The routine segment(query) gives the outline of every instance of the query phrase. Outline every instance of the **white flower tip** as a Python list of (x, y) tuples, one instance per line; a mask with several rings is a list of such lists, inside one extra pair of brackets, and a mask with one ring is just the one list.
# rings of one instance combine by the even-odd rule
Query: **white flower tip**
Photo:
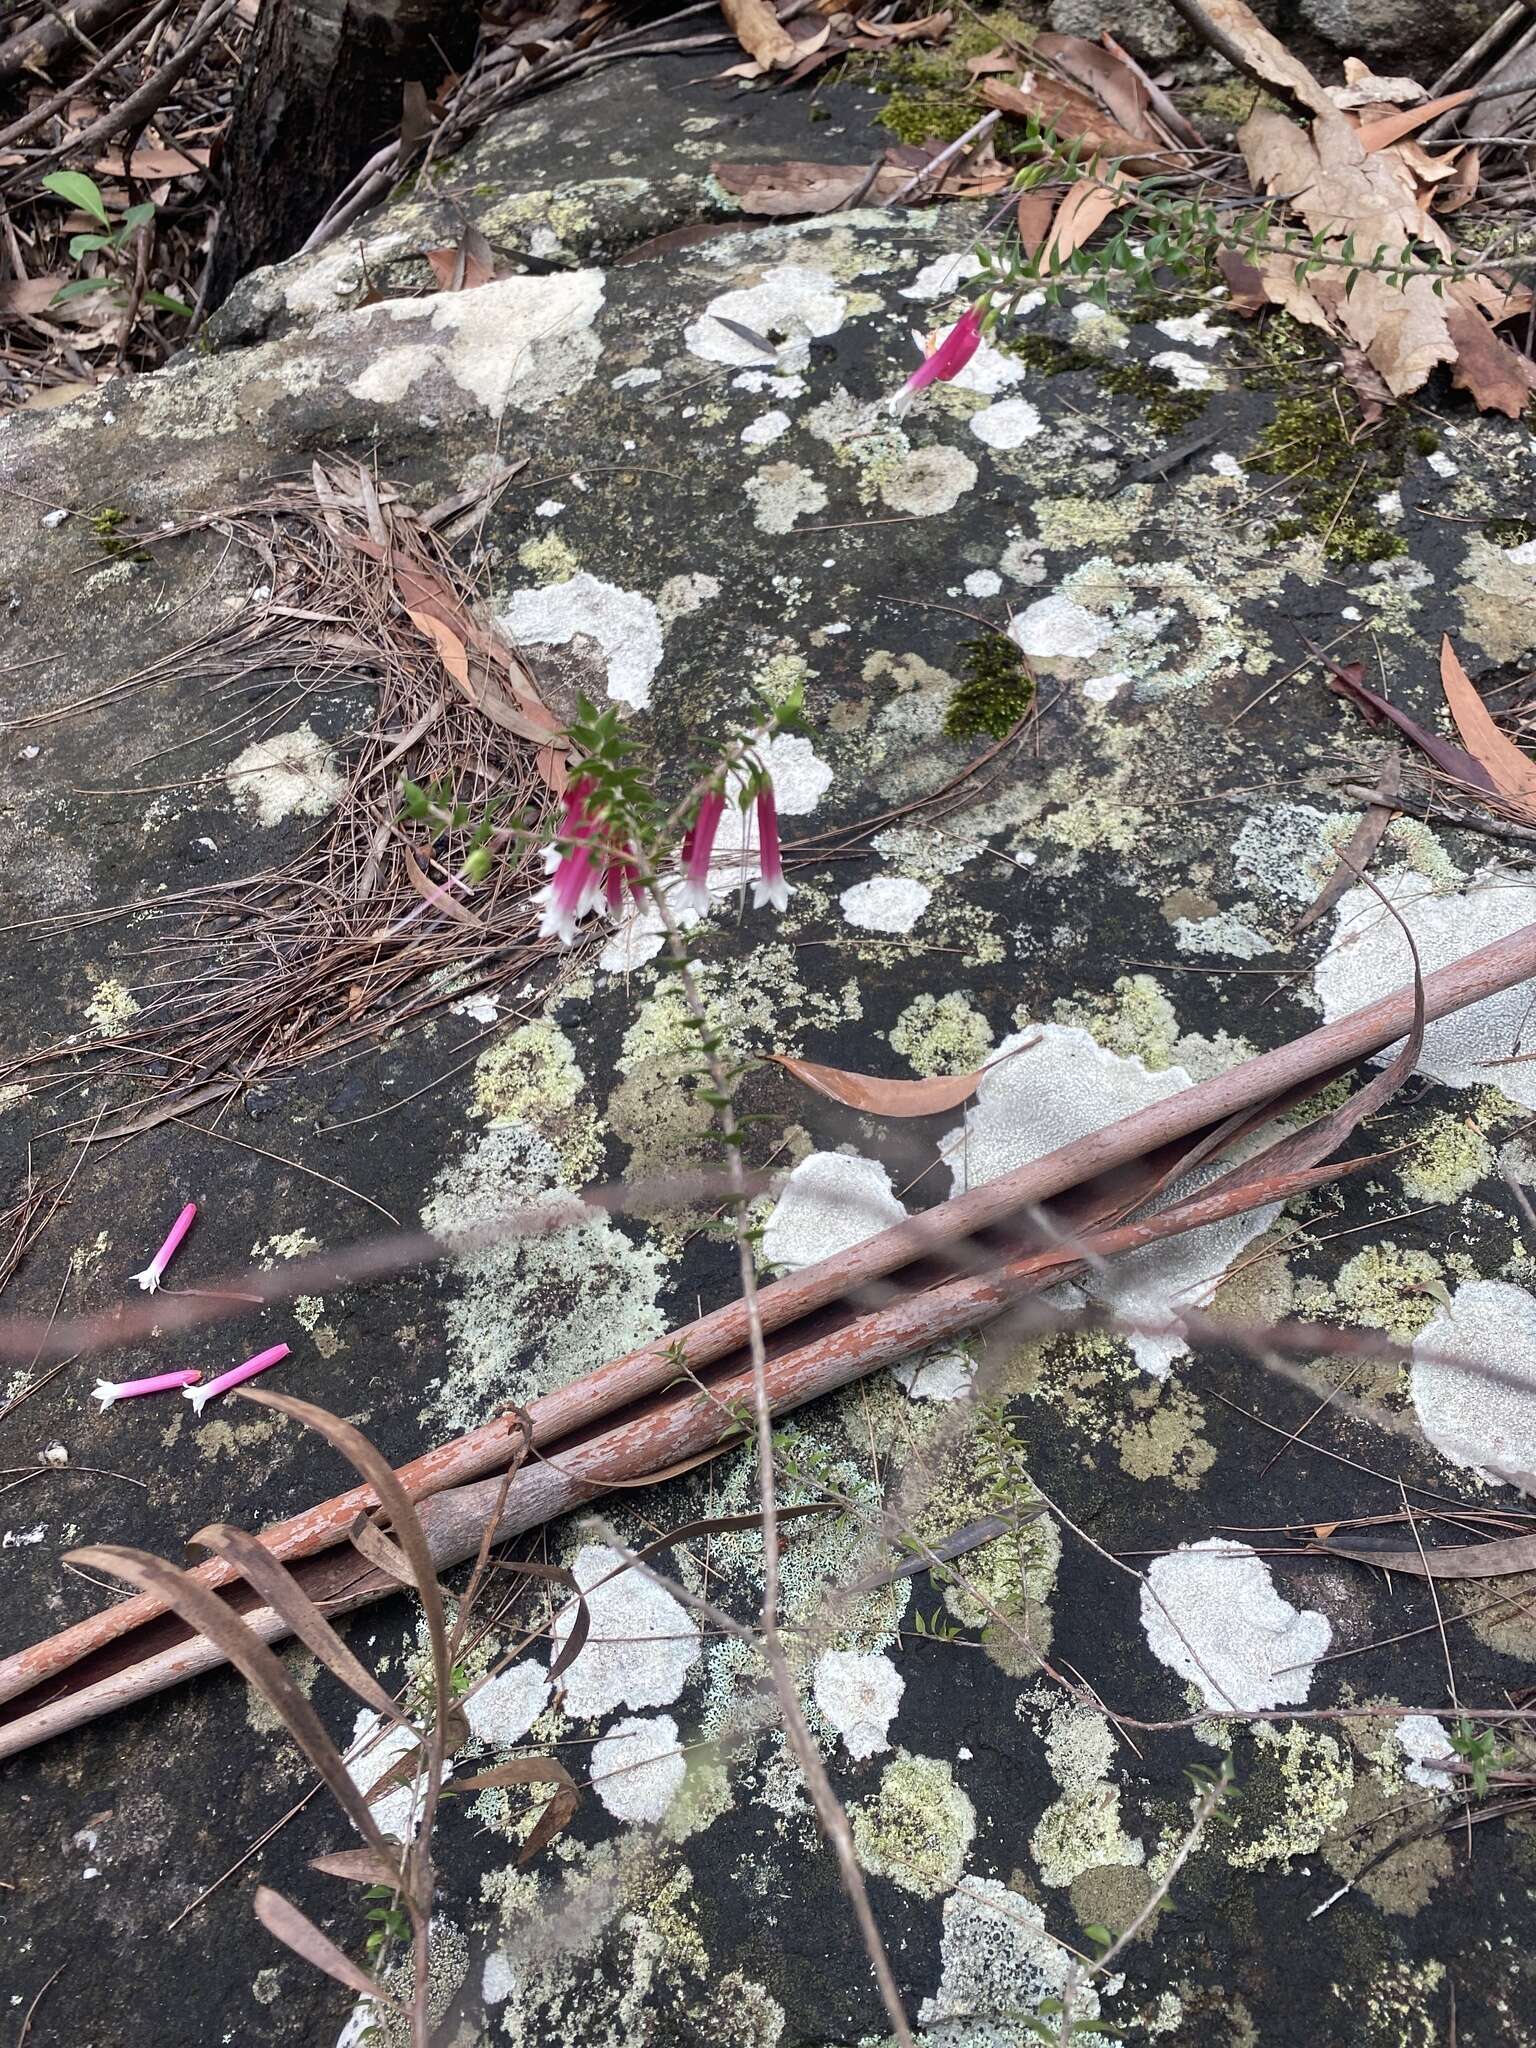
[(161, 1276), (158, 1268), (152, 1264), (150, 1266), (131, 1276), (142, 1290), (152, 1293), (158, 1290)]
[(787, 908), (791, 892), (788, 884), (781, 878), (771, 883), (760, 878), (753, 881), (753, 908), (759, 909), (770, 906), (781, 913)]
[(118, 1397), (118, 1388), (113, 1384), (103, 1380), (98, 1382), (92, 1391), (92, 1397), (99, 1401), (103, 1411), (114, 1403)]
[(213, 1390), (211, 1387), (188, 1385), (182, 1389), (183, 1396), (192, 1403), (195, 1414), (200, 1415), (206, 1402)]
[(686, 880), (672, 893), (672, 904), (676, 910), (693, 912), (702, 915), (708, 912), (710, 905), (710, 897), (707, 883), (702, 880)]
[(886, 400), (885, 408), (891, 415), (898, 418), (906, 415), (911, 407), (914, 393), (904, 388)]

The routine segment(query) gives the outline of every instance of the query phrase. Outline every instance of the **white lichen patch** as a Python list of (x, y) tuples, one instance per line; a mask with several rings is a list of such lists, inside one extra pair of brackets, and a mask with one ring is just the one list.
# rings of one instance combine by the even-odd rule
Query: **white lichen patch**
[[(1031, 1900), (994, 1879), (964, 1875), (944, 1905), (938, 1992), (922, 2001), (918, 2017), (930, 2040), (954, 2048), (1019, 2048), (1037, 2037), (1021, 2023), (1021, 2016), (1034, 2013), (1046, 2000), (1059, 1999), (1073, 1961), (1072, 1954), (1047, 1931), (1043, 1910)], [(1083, 2020), (1098, 2018), (1099, 1997), (1090, 1982), (1078, 1990), (1073, 2011)]]
[(1173, 922), (1175, 945), (1179, 951), (1199, 955), (1213, 955), (1241, 959), (1260, 957), (1274, 951), (1274, 942), (1242, 915), (1242, 906), (1234, 906), (1200, 918), (1178, 917)]
[(827, 492), (813, 473), (802, 466), (787, 462), (777, 462), (764, 467), (744, 484), (744, 492), (754, 510), (754, 523), (759, 531), (769, 534), (782, 534), (791, 531), (798, 520), (824, 510), (828, 504)]
[(1404, 1717), (1394, 1724), (1393, 1735), (1405, 1759), (1404, 1773), (1408, 1781), (1435, 1791), (1452, 1791), (1457, 1781), (1451, 1768), (1457, 1761), (1447, 1732), (1438, 1719), (1430, 1715), (1418, 1714)]
[(1232, 846), (1235, 873), (1242, 882), (1302, 907), (1311, 902), (1334, 865), (1337, 848), (1353, 828), (1355, 819), (1339, 812), (1326, 813), (1310, 803), (1288, 802), (1265, 805), (1247, 817)]
[(1201, 390), (1209, 388), (1217, 379), (1209, 364), (1182, 351), (1172, 350), (1157, 353), (1150, 358), (1150, 367), (1164, 371), (1172, 377), (1176, 388), (1183, 390)]
[(507, 1748), (522, 1740), (543, 1711), (551, 1689), (546, 1671), (526, 1658), (484, 1682), (464, 1703), (465, 1717), (474, 1740), (496, 1749)]
[(1087, 660), (1103, 651), (1113, 637), (1109, 624), (1075, 601), (1058, 593), (1034, 602), (1012, 620), (1007, 633), (1030, 660)]
[[(442, 1328), (450, 1363), (429, 1404), (433, 1417), (461, 1429), (476, 1425), (507, 1401), (524, 1402), (584, 1370), (651, 1340), (666, 1326), (656, 1304), (663, 1273), (657, 1253), (633, 1242), (603, 1213), (579, 1210), (564, 1190), (561, 1158), (550, 1142), (524, 1125), (508, 1124), (486, 1132), (462, 1159), (441, 1171), (423, 1213), (424, 1226), (451, 1243), (467, 1234), (507, 1232), (502, 1241), (466, 1251), (452, 1261), (459, 1288), (443, 1309)], [(533, 1235), (515, 1235), (507, 1228), (514, 1214), (525, 1209), (575, 1215), (570, 1227)]]
[(659, 589), (656, 601), (658, 615), (664, 627), (669, 626), (677, 619), (694, 613), (719, 596), (721, 587), (718, 579), (700, 570), (670, 577)]
[(880, 481), (880, 500), (896, 513), (925, 517), (949, 512), (978, 481), (977, 465), (958, 450), (938, 445), (915, 450), (896, 463)]
[(881, 875), (855, 885), (842, 893), (839, 900), (846, 922), (859, 929), (902, 934), (912, 930), (931, 902), (931, 891), (920, 882), (901, 876)]
[(1044, 431), (1042, 419), (1036, 407), (1027, 400), (1015, 398), (998, 401), (971, 416), (968, 422), (970, 432), (985, 445), (1000, 451), (1012, 450), (1037, 437)]
[(813, 1693), (817, 1708), (853, 1758), (862, 1759), (890, 1748), (889, 1729), (903, 1696), (906, 1682), (886, 1655), (829, 1650), (822, 1653), (814, 1666)]
[[(1463, 891), (1437, 892), (1428, 880), (1413, 874), (1389, 874), (1377, 885), (1412, 933), (1426, 976), (1536, 920), (1536, 886), (1516, 876), (1486, 869)], [(1417, 1070), (1454, 1088), (1495, 1085), (1525, 1108), (1536, 1109), (1536, 1063), (1492, 1064), (1522, 1049), (1529, 1025), (1529, 990), (1518, 985), (1427, 1025)], [(1333, 942), (1315, 971), (1315, 988), (1329, 1022), (1412, 983), (1412, 963), (1401, 929), (1375, 893), (1363, 887), (1349, 891), (1339, 903)], [(1399, 1048), (1396, 1044), (1376, 1057), (1384, 1064)]]
[(877, 1161), (844, 1153), (812, 1152), (793, 1168), (769, 1217), (761, 1239), (762, 1256), (770, 1266), (792, 1271), (845, 1251), (906, 1218), (906, 1210), (893, 1191), (888, 1171)]
[(1493, 1479), (1536, 1472), (1536, 1297), (1502, 1280), (1474, 1280), (1458, 1286), (1447, 1305), (1428, 1322), (1415, 1340), (1410, 1385), (1415, 1412), (1429, 1442), (1452, 1463)]
[(236, 802), (266, 828), (278, 826), (290, 817), (319, 818), (334, 808), (346, 790), (346, 777), (328, 742), (306, 721), (295, 730), (255, 741), (234, 758), (224, 770), (224, 780)]
[(782, 410), (769, 410), (742, 429), (739, 437), (743, 446), (750, 448), (764, 447), (779, 439), (791, 426), (790, 416)]
[[(395, 1725), (385, 1727), (380, 1716), (368, 1709), (358, 1713), (345, 1766), (354, 1784), (366, 1796), (379, 1781), (420, 1745), (410, 1731)], [(416, 1774), (405, 1774), (403, 1782), (392, 1785), (368, 1804), (381, 1833), (397, 1841), (407, 1842), (415, 1831), (426, 1790), (424, 1757)]]
[(607, 1812), (630, 1824), (657, 1824), (664, 1819), (683, 1783), (687, 1766), (676, 1721), (668, 1714), (626, 1718), (611, 1727), (593, 1748), (590, 1773), (593, 1788)]
[(1326, 1652), (1333, 1634), (1328, 1618), (1314, 1610), (1297, 1610), (1276, 1589), (1269, 1567), (1247, 1544), (1214, 1537), (1155, 1559), (1147, 1573), (1141, 1595), (1141, 1622), (1154, 1656), (1195, 1686), (1208, 1706), (1218, 1711), (1257, 1711), (1307, 1700), (1315, 1661)]
[(652, 681), (663, 654), (661, 619), (654, 603), (638, 592), (624, 590), (582, 571), (564, 581), (514, 592), (499, 621), (514, 644), (564, 645), (580, 638), (595, 644), (605, 665), (607, 696), (640, 711), (649, 705)]
[[(830, 273), (798, 264), (786, 263), (767, 269), (756, 285), (723, 293), (710, 301), (703, 314), (685, 327), (684, 342), (691, 353), (708, 362), (762, 369), (775, 360), (780, 369), (803, 369), (809, 340), (836, 333), (847, 316), (847, 300)], [(768, 353), (726, 324), (727, 320), (747, 329), (770, 345)]]
[[(361, 398), (396, 399), (428, 369), (439, 366), (495, 419), (509, 408), (527, 412), (542, 410), (583, 386), (595, 371), (602, 348), (593, 327), (604, 301), (603, 272), (586, 269), (494, 280), (473, 291), (440, 293), (417, 299), (392, 300), (359, 314), (343, 316), (349, 331), (363, 318), (379, 329), (385, 321), (430, 323), (432, 340), (372, 351), (365, 369), (350, 389)], [(343, 330), (334, 318), (316, 327), (316, 337)]]
[[(622, 1706), (640, 1708), (674, 1703), (700, 1654), (699, 1630), (685, 1608), (666, 1589), (625, 1564), (622, 1554), (602, 1544), (587, 1544), (578, 1552), (571, 1569), (585, 1596), (590, 1626), (586, 1641), (559, 1678), (568, 1712), (578, 1719), (596, 1718)], [(557, 1657), (575, 1623), (578, 1609), (573, 1601), (560, 1610), (552, 1624), (552, 1660)]]
[(976, 1831), (976, 1811), (947, 1761), (899, 1752), (883, 1771), (877, 1793), (849, 1809), (854, 1845), (861, 1866), (871, 1874), (885, 1878), (921, 1898), (934, 1899), (953, 1889), (960, 1880)]
[(1212, 326), (1209, 312), (1203, 308), (1194, 315), (1168, 318), (1155, 322), (1157, 330), (1170, 340), (1209, 349), (1230, 337), (1231, 329), (1223, 325)]
[(932, 303), (953, 298), (970, 279), (982, 273), (987, 267), (973, 251), (967, 250), (936, 258), (919, 268), (910, 285), (901, 288), (901, 298), (924, 303)]

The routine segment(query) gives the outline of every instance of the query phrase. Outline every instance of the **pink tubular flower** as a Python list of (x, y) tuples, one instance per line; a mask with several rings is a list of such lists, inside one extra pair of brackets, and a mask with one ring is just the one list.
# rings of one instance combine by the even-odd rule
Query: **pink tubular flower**
[(93, 1390), (93, 1397), (99, 1401), (103, 1411), (121, 1399), (133, 1398), (176, 1389), (188, 1389), (201, 1380), (201, 1372), (192, 1368), (170, 1372), (124, 1383), (113, 1383), (99, 1380)]
[(157, 1291), (166, 1268), (189, 1230), (198, 1213), (196, 1203), (189, 1202), (184, 1205), (160, 1249), (146, 1268), (132, 1276), (143, 1290), (153, 1293)]
[(788, 905), (790, 890), (783, 873), (775, 800), (771, 783), (764, 779), (758, 790), (756, 800), (761, 876), (753, 883), (754, 909), (770, 905), (782, 912)]
[(976, 353), (982, 339), (982, 321), (986, 310), (984, 302), (971, 307), (953, 326), (943, 340), (928, 349), (924, 360), (908, 379), (890, 405), (893, 411), (905, 411), (916, 394), (935, 381), (950, 381), (962, 371)]
[(722, 793), (710, 789), (701, 799), (696, 819), (685, 836), (681, 856), (683, 883), (676, 899), (680, 907), (704, 913), (709, 909), (708, 874), (714, 843), (727, 801)]
[(184, 1388), (184, 1397), (192, 1402), (195, 1412), (200, 1415), (207, 1401), (256, 1376), (289, 1356), (289, 1346), (281, 1343), (258, 1354), (214, 1379), (205, 1386), (188, 1386)]

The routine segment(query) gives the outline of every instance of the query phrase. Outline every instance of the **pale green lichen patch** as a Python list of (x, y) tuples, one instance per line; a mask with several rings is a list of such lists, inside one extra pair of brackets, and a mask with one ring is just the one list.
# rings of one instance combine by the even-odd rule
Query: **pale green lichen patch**
[(123, 1031), (140, 1010), (140, 1005), (126, 986), (114, 978), (103, 978), (97, 982), (94, 994), (85, 1008), (86, 1019), (102, 1037), (112, 1037)]
[[(466, 1253), (454, 1261), (461, 1290), (443, 1312), (450, 1366), (430, 1398), (433, 1417), (462, 1428), (474, 1425), (507, 1400), (522, 1402), (590, 1367), (660, 1336), (665, 1324), (656, 1303), (663, 1273), (656, 1254), (630, 1240), (607, 1216), (588, 1211), (580, 1222), (559, 1231), (520, 1237)], [(422, 1217), (427, 1228), (450, 1242), (470, 1232), (491, 1233), (510, 1212), (523, 1208), (568, 1210), (572, 1204), (562, 1185), (562, 1162), (549, 1142), (527, 1126), (511, 1125), (487, 1131), (467, 1153), (438, 1176)]]
[(964, 994), (956, 991), (937, 997), (927, 991), (917, 996), (902, 1012), (888, 1035), (892, 1049), (908, 1061), (915, 1073), (925, 1078), (970, 1072), (983, 1063), (994, 1042), (992, 1027)]
[(1031, 1837), (1031, 1847), (1042, 1881), (1051, 1888), (1064, 1889), (1089, 1870), (1105, 1866), (1140, 1866), (1145, 1860), (1145, 1847), (1127, 1834), (1120, 1815), (1120, 1790), (1110, 1775), (1117, 1741), (1105, 1716), (1053, 1695), (1046, 1725), (1045, 1746), (1048, 1762), (1063, 1794), (1042, 1816)]
[(519, 564), (530, 573), (538, 584), (561, 583), (573, 577), (580, 567), (580, 560), (570, 545), (558, 533), (550, 532), (526, 541), (518, 548), (517, 557)]
[(1295, 1857), (1316, 1852), (1330, 1832), (1346, 1820), (1355, 1783), (1353, 1757), (1334, 1734), (1298, 1724), (1259, 1724), (1253, 1725), (1254, 1763), (1232, 1824), (1234, 1837), (1224, 1848), (1228, 1861), (1242, 1870), (1285, 1864)]
[(887, 1879), (919, 1897), (932, 1900), (952, 1890), (961, 1878), (976, 1828), (975, 1807), (958, 1784), (948, 1761), (901, 1752), (884, 1768), (877, 1793), (849, 1809), (854, 1842), (860, 1864), (868, 1873)]
[(1420, 1249), (1399, 1246), (1388, 1241), (1368, 1247), (1344, 1263), (1332, 1289), (1339, 1305), (1351, 1322), (1383, 1331), (1398, 1341), (1408, 1341), (1422, 1330), (1448, 1298), (1441, 1265), (1431, 1254)]
[(537, 1131), (559, 1153), (568, 1185), (579, 1185), (594, 1176), (602, 1160), (601, 1124), (594, 1108), (584, 1099), (586, 1083), (569, 1038), (550, 1022), (540, 1020), (521, 1025), (502, 1036), (476, 1061), (472, 1083), (474, 1112), (495, 1125), (519, 1122)]
[(1495, 1171), (1495, 1150), (1473, 1121), (1448, 1109), (1431, 1115), (1417, 1130), (1412, 1145), (1396, 1171), (1406, 1194), (1420, 1202), (1446, 1203), (1468, 1193)]
[(1200, 1432), (1205, 1420), (1204, 1409), (1193, 1394), (1172, 1380), (1131, 1387), (1126, 1394), (1126, 1414), (1115, 1430), (1115, 1442), (1121, 1468), (1135, 1480), (1166, 1478), (1183, 1491), (1194, 1491), (1215, 1460), (1215, 1449)]

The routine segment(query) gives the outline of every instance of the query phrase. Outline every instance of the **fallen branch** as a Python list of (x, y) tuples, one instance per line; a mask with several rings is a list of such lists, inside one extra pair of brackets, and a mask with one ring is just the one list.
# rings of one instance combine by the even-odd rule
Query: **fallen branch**
[[(1073, 1192), (1068, 1228), (1082, 1230), (1119, 1217), (1198, 1156), (1249, 1128), (1283, 1098), (1293, 1100), (1409, 1034), (1415, 1024), (1420, 987), (1411, 984), (1350, 1015), (1150, 1106), (762, 1290), (757, 1301), (765, 1333), (782, 1331), (953, 1245)], [(594, 1370), (530, 1404), (527, 1414), (534, 1449), (545, 1451), (627, 1405), (653, 1399), (687, 1374), (698, 1376), (745, 1350), (747, 1311), (735, 1300), (672, 1335)], [(0, 1661), (0, 1703), (15, 1701), (165, 1613), (164, 1602), (138, 1595)], [(1535, 923), (1424, 978), (1422, 1020), (1434, 1021), (1536, 975)], [(520, 1439), (517, 1424), (506, 1416), (437, 1447), (399, 1469), (400, 1484), (414, 1500), (474, 1484), (507, 1465)], [(354, 1519), (378, 1505), (369, 1487), (356, 1487), (262, 1532), (262, 1541), (281, 1559), (314, 1557), (344, 1541)], [(865, 1371), (934, 1342), (949, 1292), (940, 1289), (895, 1303), (888, 1328), (899, 1332), (898, 1348), (871, 1359)], [(229, 1586), (235, 1574), (221, 1560), (199, 1565), (196, 1576), (213, 1587)], [(865, 1316), (821, 1341), (836, 1344), (852, 1330), (868, 1342), (872, 1319)], [(641, 1477), (677, 1461), (669, 1451), (641, 1461)], [(806, 1354), (802, 1348), (769, 1362), (776, 1376)], [(1140, 1165), (1129, 1205), (1117, 1174)], [(973, 1319), (947, 1328), (975, 1327), (989, 1312), (978, 1293)], [(517, 1487), (550, 1468), (539, 1465), (519, 1474)], [(1051, 1251), (1053, 1277), (1062, 1278), (1059, 1251)], [(914, 1300), (923, 1304), (921, 1317), (905, 1324)], [(995, 1274), (956, 1284), (980, 1287)]]

